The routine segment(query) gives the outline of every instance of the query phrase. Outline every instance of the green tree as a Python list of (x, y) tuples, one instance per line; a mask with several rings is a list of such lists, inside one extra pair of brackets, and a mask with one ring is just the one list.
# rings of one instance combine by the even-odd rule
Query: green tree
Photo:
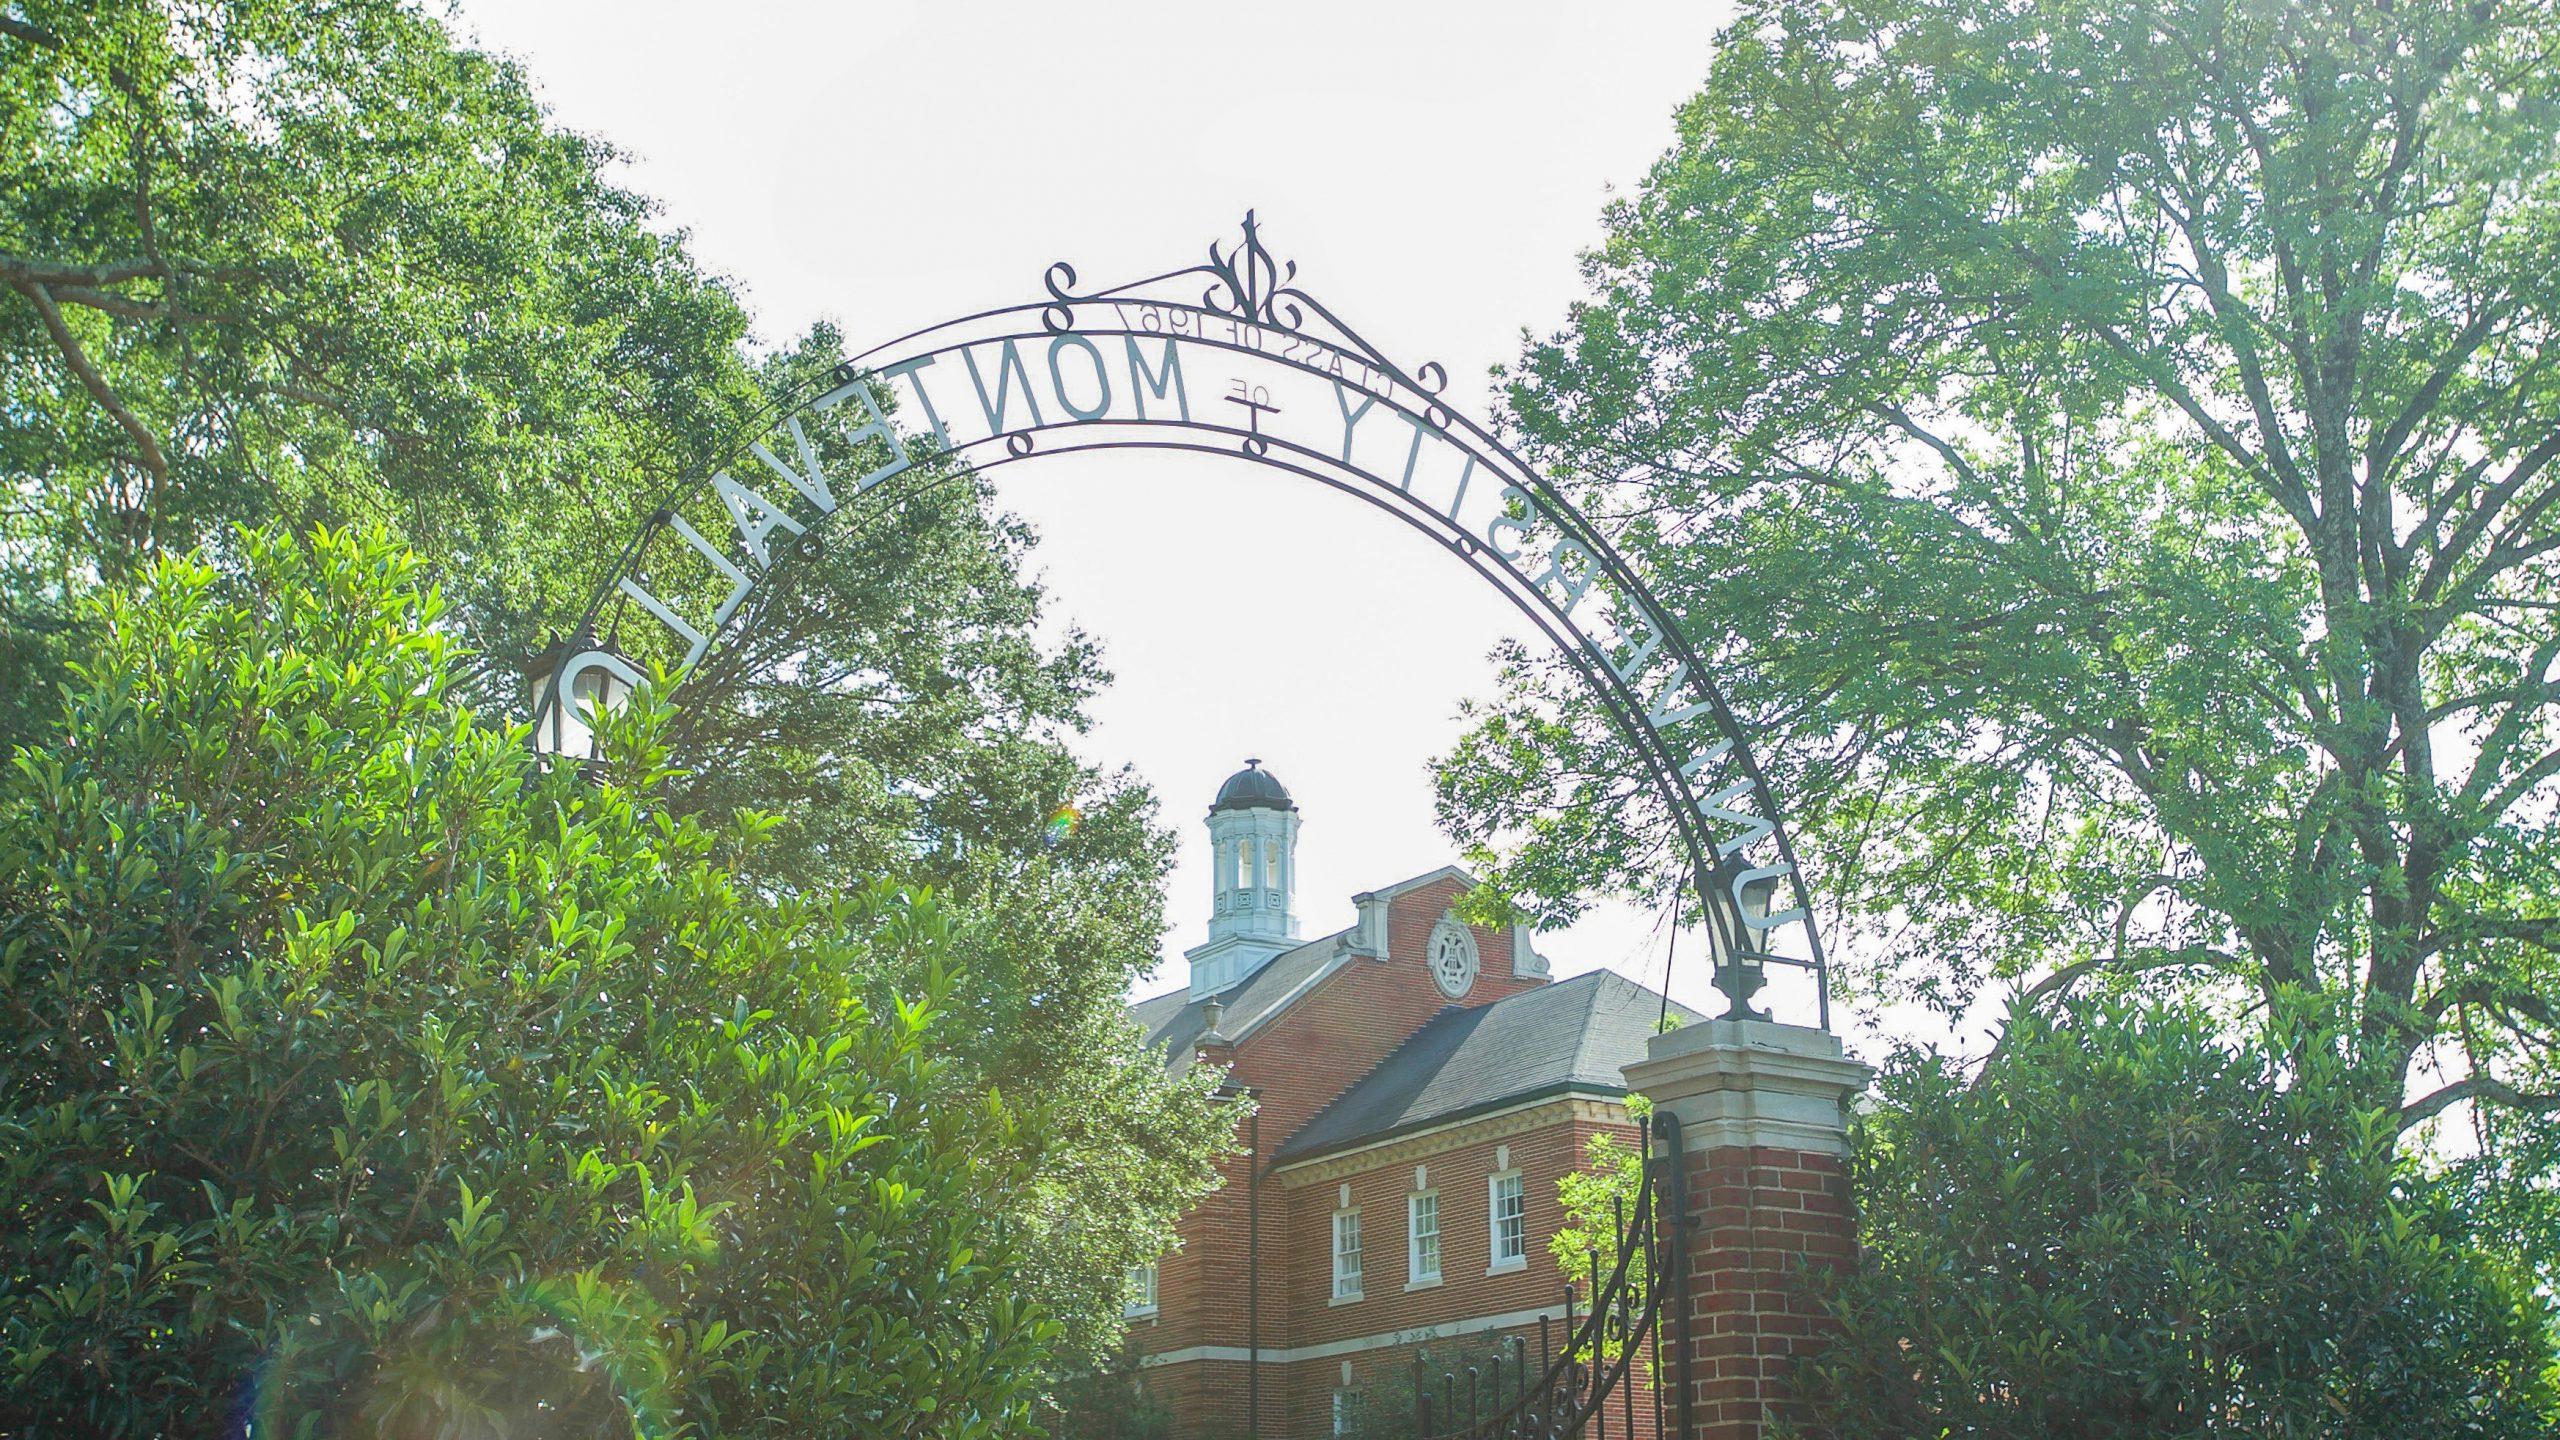
[(1126, 1345), (1105, 1363), (1064, 1383), (1056, 1394), (1052, 1413), (1044, 1417), (1048, 1433), (1057, 1440), (1170, 1440), (1171, 1414), (1144, 1386), (1135, 1349)]
[[(1548, 1250), (1563, 1282), (1580, 1294), (1586, 1314), (1595, 1297), (1604, 1297), (1625, 1249), (1624, 1303), (1633, 1314), (1645, 1310), (1653, 1290), (1652, 1257), (1642, 1244), (1626, 1251), (1627, 1229), (1644, 1198), (1645, 1155), (1640, 1147), (1608, 1131), (1594, 1132), (1585, 1142), (1583, 1167), (1566, 1172), (1558, 1181), (1558, 1197), (1566, 1221), (1549, 1237)], [(1615, 1360), (1624, 1345), (1623, 1338), (1604, 1330), (1600, 1342), (1603, 1360)], [(1651, 1114), (1651, 1102), (1639, 1094), (1627, 1098), (1631, 1118), (1643, 1119)]]
[(2064, 1434), (2146, 1440), (2188, 1436), (2546, 1436), (2560, 1420), (2548, 1311), (2520, 1274), (2465, 1247), (2438, 1187), (2395, 1155), (2393, 1113), (2363, 1109), (2315, 1024), (2274, 1020), (2227, 1039), (2225, 1023), (2185, 1008), (2081, 999), (2013, 1017), (2001, 1053), (1973, 1078), (1939, 1057), (1905, 1051), (1885, 1071), (1877, 1103), (1859, 1116), (1852, 1153), (1864, 1264), (1817, 1282), (1837, 1332), (1797, 1373), (1813, 1426), (1842, 1440), (1921, 1436)]
[[(0, 749), (50, 725), (65, 662), (82, 652), (80, 593), (198, 544), (219, 569), (238, 565), (234, 520), (384, 524), (421, 554), (450, 606), (444, 622), (477, 654), (458, 682), (484, 711), (523, 714), (518, 660), (577, 620), (627, 535), (844, 358), (829, 328), (756, 353), (739, 300), (654, 223), (653, 203), (607, 180), (611, 146), (550, 125), (519, 67), (466, 49), (408, 0), (6, 0), (0, 10), (0, 403)], [(1020, 1243), (1039, 1252), (1020, 1277), (1068, 1325), (1068, 1349), (1105, 1353), (1117, 1337), (1120, 1276), (1158, 1251), (1228, 1138), (1200, 1083), (1150, 1070), (1120, 1011), (1128, 981), (1154, 962), (1170, 842), (1142, 785), (1077, 761), (1069, 745), (1106, 673), (1085, 637), (1038, 638), (1043, 595), (1019, 574), (1030, 536), (966, 471), (930, 460), (894, 504), (840, 517), (771, 578), (661, 731), (672, 761), (655, 803), (718, 829), (741, 806), (782, 818), (736, 865), (754, 887), (818, 902), (856, 897), (886, 873), (933, 885), (937, 910), (972, 946), (971, 976), (928, 1043), (1021, 1108), (1015, 1138), (1041, 1178), (1009, 1194)], [(1084, 822), (1063, 844), (1047, 844), (1043, 822), (1072, 803)]]
[[(919, 876), (974, 939), (973, 982), (940, 1032), (954, 1059), (1015, 1099), (1042, 1182), (1019, 1195), (1025, 1246), (1037, 1255), (1024, 1280), (1067, 1328), (1060, 1363), (1071, 1370), (1105, 1362), (1123, 1332), (1121, 1287), (1127, 1271), (1170, 1246), (1173, 1222), (1215, 1179), (1214, 1159), (1235, 1143), (1233, 1113), (1212, 1100), (1217, 1076), (1203, 1069), (1170, 1077), (1124, 1016), (1130, 984), (1155, 962), (1172, 844), (1149, 793), (1127, 769), (1105, 774), (1074, 755), (1089, 700), (1108, 679), (1095, 644), (1073, 629), (1049, 645), (1038, 634), (1045, 595), (1021, 574), (1033, 535), (995, 507), (984, 478), (935, 456), (922, 436), (906, 440), (920, 462), (858, 512), (841, 512), (766, 576), (722, 643), (686, 681), (667, 739), (687, 772), (669, 783), (670, 804), (707, 817), (767, 806), (788, 817), (749, 863), (759, 883), (790, 892), (831, 893), (847, 873)], [(830, 383), (843, 347), (825, 328), (758, 366), (757, 382), (776, 397), (810, 393)], [(813, 427), (821, 459), (833, 473), (860, 473), (886, 456), (853, 453), (833, 427)], [(707, 495), (693, 495), (698, 528), (717, 535), (731, 523)], [(1080, 816), (1070, 834), (1050, 834), (1049, 818), (1070, 805)], [(645, 641), (662, 628), (643, 618), (625, 636)]]
[(487, 654), (521, 653), (486, 642), (582, 601), (594, 567), (561, 564), (562, 535), (625, 531), (650, 510), (641, 476), (681, 474), (762, 402), (739, 350), (747, 319), (731, 293), (649, 225), (650, 202), (602, 179), (611, 148), (551, 127), (514, 66), (450, 44), (441, 26), (397, 0), (12, 0), (0, 22), (0, 281), (13, 293), (0, 312), (0, 456), (14, 485), (9, 554), (19, 592), (41, 600), (223, 535), (230, 521), (380, 519), (435, 555), (469, 555), (445, 578)]
[[(2290, 987), (2341, 997), (2356, 1077), (2406, 1125), (2470, 1114), (2488, 1151), (2513, 1150), (2560, 1108), (2560, 838), (2550, 825), (2559, 754), (2560, 377), (2550, 358), (2560, 246), (2560, 18), (2531, 0), (2424, 6), (2253, 0), (1999, 4), (1979, 0), (1748, 3), (1642, 191), (1613, 205), (1570, 324), (1528, 351), (1509, 388), (1522, 440), (1610, 520), (1734, 696), (1786, 806), (1847, 981), (1873, 1000), (1930, 1002), (1955, 1015), (2004, 985), (2049, 999), (2104, 973), (2215, 985), (2268, 1000)], [(1600, 875), (1641, 890), (1664, 831), (1637, 807), (1624, 825), (1505, 831), (1524, 799), (1589, 805), (1636, 769), (1558, 667), (1515, 655), (1506, 690), (1440, 777), (1447, 812), (1503, 854), (1502, 880), (1550, 904)]]
[[(1011, 1107), (940, 1053), (933, 1033), (973, 957), (928, 897), (772, 898), (732, 874), (772, 826), (749, 814), (720, 832), (655, 806), (665, 712), (645, 705), (617, 730), (606, 784), (536, 769), (520, 732), (484, 726), (458, 699), (455, 649), (415, 559), (378, 535), (316, 532), (306, 547), (249, 533), (234, 572), (169, 558), (106, 595), (57, 739), (17, 754), (0, 794), (0, 1427), (19, 1435), (276, 1433), (499, 1434), (1009, 1434), (1026, 1423), (1054, 1325), (1021, 1297), (1001, 1197), (1033, 1181)], [(921, 980), (902, 997), (865, 992), (884, 967)]]

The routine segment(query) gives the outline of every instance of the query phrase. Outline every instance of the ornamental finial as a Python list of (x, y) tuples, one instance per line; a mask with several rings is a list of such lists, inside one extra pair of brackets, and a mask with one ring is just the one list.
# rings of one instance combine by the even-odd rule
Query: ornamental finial
[(1295, 261), (1278, 262), (1260, 240), (1256, 212), (1249, 208), (1242, 221), (1242, 242), (1226, 252), (1212, 241), (1206, 270), (1219, 282), (1204, 292), (1203, 306), (1239, 320), (1294, 329), (1302, 320), (1300, 307), (1278, 299), (1295, 276)]

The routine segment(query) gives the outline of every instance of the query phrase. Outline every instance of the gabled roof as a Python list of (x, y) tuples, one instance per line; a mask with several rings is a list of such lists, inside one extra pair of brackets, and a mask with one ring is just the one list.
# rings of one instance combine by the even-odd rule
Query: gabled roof
[[(1346, 954), (1347, 930), (1313, 940), (1271, 958), (1243, 980), (1212, 997), (1225, 1007), (1219, 1029), (1233, 1040), (1294, 998), (1303, 986), (1321, 975), (1332, 962)], [(1197, 1044), (1205, 1029), (1205, 1002), (1191, 999), (1185, 987), (1129, 1005), (1127, 1013), (1144, 1031), (1149, 1042), (1165, 1050), (1167, 1070), (1180, 1075), (1192, 1062)]]
[[(1353, 929), (1345, 929), (1307, 942), (1270, 959), (1242, 981), (1213, 996), (1225, 1009), (1219, 1028), (1228, 1039), (1239, 1040), (1297, 998), (1337, 962), (1349, 958)], [(1144, 1032), (1149, 1042), (1165, 1049), (1168, 1070), (1179, 1075), (1189, 1067), (1204, 1029), (1204, 1001), (1191, 999), (1185, 987), (1129, 1004), (1125, 1012)], [(1386, 886), (1354, 899), (1387, 900), (1445, 877), (1470, 888), (1478, 881), (1458, 866), (1446, 866)]]
[[(1623, 1066), (1641, 1058), (1664, 1010), (1660, 994), (1605, 969), (1533, 989), (1488, 1005), (1443, 1010), (1363, 1078), (1319, 1112), (1275, 1153), (1274, 1164), (1284, 1164), (1532, 1098), (1571, 1092), (1624, 1095)], [(1675, 1002), (1668, 1012), (1686, 1024), (1702, 1018)]]

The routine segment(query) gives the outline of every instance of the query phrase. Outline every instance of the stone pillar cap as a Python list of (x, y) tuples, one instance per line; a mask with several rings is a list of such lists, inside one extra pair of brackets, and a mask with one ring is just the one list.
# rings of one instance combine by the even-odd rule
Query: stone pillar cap
[(1755, 1020), (1717, 1019), (1683, 1026), (1651, 1037), (1646, 1058), (1623, 1068), (1627, 1086), (1680, 1120), (1683, 1148), (1692, 1152), (1728, 1146), (1768, 1147), (1832, 1155), (1846, 1154), (1847, 1102), (1871, 1082), (1874, 1068), (1847, 1054), (1838, 1036), (1825, 1031)]

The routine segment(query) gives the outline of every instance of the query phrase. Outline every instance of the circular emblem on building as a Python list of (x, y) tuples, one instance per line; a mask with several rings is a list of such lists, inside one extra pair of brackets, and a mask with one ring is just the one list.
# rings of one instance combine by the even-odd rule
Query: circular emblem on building
[(1462, 998), (1471, 990), (1479, 970), (1479, 953), (1471, 932), (1453, 917), (1444, 915), (1432, 934), (1428, 950), (1428, 964), (1438, 988), (1451, 999)]

